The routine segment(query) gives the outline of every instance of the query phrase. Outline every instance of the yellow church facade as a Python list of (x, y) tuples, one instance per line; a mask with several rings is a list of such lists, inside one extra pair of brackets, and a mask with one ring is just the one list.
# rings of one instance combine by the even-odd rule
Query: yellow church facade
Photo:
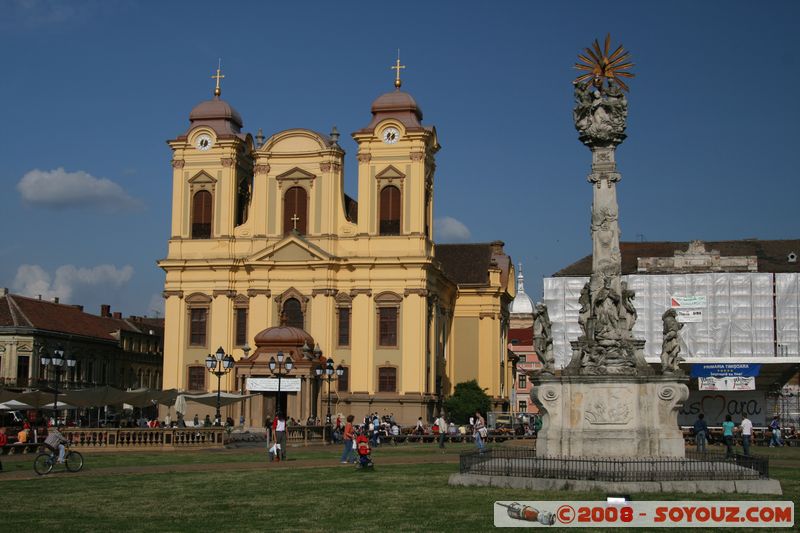
[[(435, 128), (422, 125), (422, 111), (410, 95), (400, 90), (381, 95), (372, 105), (372, 121), (352, 135), (358, 146), (358, 200), (348, 197), (344, 189), (344, 155), (335, 129), (329, 136), (305, 129), (289, 129), (265, 138), (242, 133), (242, 117), (215, 90), (215, 97), (193, 108), (188, 131), (168, 142), (173, 152), (171, 231), (167, 255), (158, 265), (166, 272), (163, 388), (215, 392), (218, 380), (204, 368), (205, 358), (220, 346), (236, 360), (235, 370), (222, 378), (222, 390), (258, 394), (242, 407), (232, 407), (222, 416), (244, 415), (249, 426), (259, 426), (278, 409), (299, 420), (324, 414), (330, 384), (334, 412), (359, 416), (369, 413), (392, 414), (402, 424), (433, 416), (457, 383), (476, 378), (499, 407), (508, 400), (511, 371), (507, 358), (508, 305), (515, 294), (513, 264), (500, 243), (435, 246), (433, 232), (435, 156), (440, 147)], [(292, 352), (296, 368), (284, 377), (280, 395), (265, 361), (276, 355), (265, 338), (279, 336), (293, 327), (311, 336), (317, 356)], [(315, 378), (314, 367), (330, 357), (343, 374), (327, 385)]]

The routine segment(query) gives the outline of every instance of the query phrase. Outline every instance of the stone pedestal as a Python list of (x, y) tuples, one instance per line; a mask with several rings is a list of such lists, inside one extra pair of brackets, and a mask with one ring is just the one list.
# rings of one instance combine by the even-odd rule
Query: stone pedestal
[(535, 386), (530, 397), (543, 414), (542, 428), (537, 437), (537, 456), (588, 457), (685, 457), (683, 434), (677, 425), (677, 413), (689, 394), (686, 379), (669, 376), (556, 376), (534, 375), (532, 379)]

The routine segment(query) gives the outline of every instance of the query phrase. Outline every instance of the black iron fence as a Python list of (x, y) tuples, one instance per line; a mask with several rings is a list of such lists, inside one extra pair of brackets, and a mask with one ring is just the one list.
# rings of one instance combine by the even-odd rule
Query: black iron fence
[(603, 481), (614, 482), (737, 480), (763, 479), (769, 477), (769, 458), (737, 455), (727, 459), (724, 454), (687, 452), (686, 458), (603, 458), (537, 457), (534, 449), (514, 448), (494, 448), (479, 452), (471, 452), (460, 455), (460, 470), (462, 474)]

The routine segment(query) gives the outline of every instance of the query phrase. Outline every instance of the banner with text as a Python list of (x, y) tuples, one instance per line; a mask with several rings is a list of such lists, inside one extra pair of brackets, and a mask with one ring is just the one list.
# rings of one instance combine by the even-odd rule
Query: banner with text
[(759, 375), (761, 364), (745, 363), (709, 363), (705, 364), (691, 364), (691, 377), (755, 377)]
[(711, 390), (716, 391), (723, 390), (728, 391), (755, 390), (755, 377), (700, 377), (698, 380), (698, 386), (699, 390), (707, 391)]
[[(255, 392), (278, 392), (279, 380), (276, 378), (248, 378), (246, 381), (246, 387), (248, 391)], [(280, 381), (280, 392), (299, 392), (301, 389), (301, 380), (298, 378), (282, 378)]]

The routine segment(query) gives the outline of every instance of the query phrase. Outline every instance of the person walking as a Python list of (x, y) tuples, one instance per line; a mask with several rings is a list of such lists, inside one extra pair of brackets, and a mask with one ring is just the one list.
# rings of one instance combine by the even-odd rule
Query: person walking
[(700, 413), (693, 427), (697, 449), (698, 453), (706, 453), (706, 443), (708, 432), (707, 422), (704, 419), (704, 414)]
[(723, 441), (726, 447), (726, 458), (732, 458), (734, 454), (733, 453), (733, 437), (734, 423), (732, 422), (731, 415), (726, 415), (725, 420), (722, 424), (723, 430)]
[(770, 424), (771, 434), (771, 438), (770, 442), (769, 447), (777, 447), (782, 445), (781, 440), (781, 434), (779, 418), (776, 414), (772, 420)]
[(273, 429), (275, 437), (275, 442), (279, 445), (280, 451), (280, 461), (286, 461), (286, 420), (283, 413), (278, 413), (273, 423)]
[(439, 429), (439, 448), (444, 450), (445, 446), (445, 439), (448, 432), (447, 430), (448, 426), (444, 416), (443, 411), (435, 422)]
[(742, 439), (743, 452), (745, 456), (750, 456), (750, 446), (752, 434), (752, 430), (753, 426), (751, 421), (748, 419), (745, 413), (740, 424), (740, 428)]
[[(4, 427), (0, 427), (0, 455), (2, 455), (3, 450), (2, 448), (7, 444), (8, 440), (6, 433), (6, 428)], [(0, 462), (0, 471), (1, 473), (3, 469), (2, 466), (2, 462)]]
[(476, 411), (474, 419), (473, 434), (475, 441), (476, 447), (478, 448), (479, 452), (483, 452), (485, 448), (485, 444), (484, 440), (488, 435), (488, 431), (485, 425), (485, 420), (479, 411)]
[(352, 414), (347, 416), (346, 422), (343, 435), (344, 447), (343, 453), (340, 460), (341, 463), (345, 464), (349, 462), (351, 453), (353, 448), (354, 434), (354, 430), (353, 425), (354, 417)]

